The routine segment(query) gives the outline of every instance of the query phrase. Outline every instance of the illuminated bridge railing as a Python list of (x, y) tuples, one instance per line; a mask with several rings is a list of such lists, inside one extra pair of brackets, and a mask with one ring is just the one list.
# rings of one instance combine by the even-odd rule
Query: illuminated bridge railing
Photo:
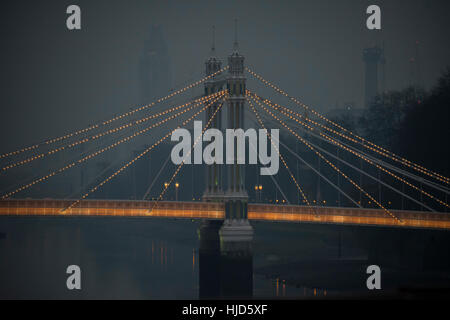
[[(211, 202), (185, 202), (161, 201), (156, 204), (151, 201), (121, 200), (85, 200), (72, 209), (64, 211), (73, 201), (69, 200), (55, 200), (49, 199), (37, 200), (26, 199), (22, 200), (6, 200), (0, 201), (0, 215), (7, 216), (94, 216), (145, 217), (157, 217), (191, 219), (224, 219), (224, 208), (223, 204)], [(248, 204), (248, 216), (250, 220), (331, 224), (367, 225), (380, 226), (392, 226), (416, 228), (450, 229), (450, 213), (391, 210), (403, 222), (399, 224), (380, 209), (341, 208), (335, 207), (313, 207), (290, 205)]]
[(303, 222), (333, 224), (347, 224), (368, 225), (391, 226), (422, 228), (450, 229), (450, 213), (445, 213), (414, 211), (390, 210), (403, 222), (400, 224), (390, 217), (381, 209), (370, 209), (331, 207), (314, 207), (312, 208), (304, 206), (288, 205), (277, 205), (253, 204), (248, 207), (249, 212), (248, 215), (251, 220), (285, 221), (292, 222)]
[(223, 219), (224, 215), (223, 205), (216, 203), (159, 201), (155, 207), (155, 202), (149, 201), (123, 200), (84, 200), (74, 208), (64, 211), (74, 200), (27, 200), (8, 200), (0, 201), (0, 215), (37, 216), (110, 216), (133, 217), (161, 217), (184, 218)]

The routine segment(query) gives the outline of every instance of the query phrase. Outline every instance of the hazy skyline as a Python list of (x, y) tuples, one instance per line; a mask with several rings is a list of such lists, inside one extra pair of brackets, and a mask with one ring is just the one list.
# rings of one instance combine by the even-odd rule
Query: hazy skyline
[[(417, 1), (227, 1), (78, 1), (82, 14), (82, 31), (67, 31), (65, 10), (71, 2), (36, 2), (23, 1), (8, 4), (1, 14), (2, 49), (0, 56), (2, 72), (0, 76), (3, 94), (1, 132), (4, 137), (1, 150), (6, 151), (76, 129), (139, 105), (139, 60), (151, 25), (162, 25), (171, 61), (173, 87), (200, 78), (204, 72), (204, 63), (210, 52), (212, 24), (216, 26), (216, 53), (223, 59), (231, 52), (234, 33), (233, 18), (239, 19), (238, 38), (241, 52), (247, 57), (245, 63), (292, 94), (322, 111), (334, 108), (335, 104), (354, 101), (357, 106), (362, 106), (364, 93), (364, 65), (362, 59), (362, 48), (384, 41), (386, 48), (386, 89), (402, 89), (410, 83), (410, 59), (415, 53), (415, 40), (420, 42), (421, 79), (427, 88), (432, 85), (445, 67), (450, 64), (450, 47), (447, 37), (449, 28), (447, 18), (450, 5), (445, 1)], [(369, 4), (378, 4), (382, 11), (382, 31), (370, 31), (365, 28), (366, 9)]]

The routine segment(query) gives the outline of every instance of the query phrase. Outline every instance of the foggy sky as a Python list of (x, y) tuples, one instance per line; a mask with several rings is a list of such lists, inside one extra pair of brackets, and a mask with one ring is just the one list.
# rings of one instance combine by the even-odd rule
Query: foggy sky
[[(216, 52), (223, 59), (232, 51), (234, 17), (239, 20), (238, 38), (241, 51), (246, 57), (246, 64), (290, 93), (322, 111), (334, 108), (337, 102), (341, 104), (352, 101), (358, 106), (362, 106), (364, 93), (362, 51), (364, 47), (385, 41), (386, 51), (386, 89), (401, 89), (411, 82), (409, 60), (415, 53), (414, 43), (418, 39), (420, 47), (421, 76), (426, 87), (433, 84), (445, 66), (450, 65), (449, 22), (450, 3), (446, 1), (407, 0), (371, 1), (210, 1), (97, 1), (14, 1), (3, 5), (0, 15), (1, 50), (0, 54), (1, 114), (0, 123), (2, 138), (0, 152), (7, 152), (51, 136), (58, 136), (139, 105), (138, 62), (151, 24), (162, 25), (172, 64), (172, 78), (174, 87), (193, 77), (200, 78), (204, 71), (204, 62), (211, 49), (211, 25), (216, 25)], [(370, 31), (365, 28), (366, 9), (369, 4), (379, 4), (382, 12), (382, 31)], [(66, 27), (66, 7), (71, 4), (80, 5), (82, 13), (82, 31), (69, 31)]]

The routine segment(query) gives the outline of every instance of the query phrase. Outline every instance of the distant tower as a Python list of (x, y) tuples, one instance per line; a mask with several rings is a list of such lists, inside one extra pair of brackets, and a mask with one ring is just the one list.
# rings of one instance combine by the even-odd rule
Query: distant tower
[(365, 63), (365, 107), (368, 107), (372, 103), (374, 98), (378, 93), (378, 65), (380, 62), (382, 55), (382, 49), (377, 46), (372, 47), (364, 49), (363, 52), (363, 59)]
[(419, 54), (419, 41), (415, 41), (415, 53), (414, 57), (411, 57), (409, 61), (410, 63), (410, 81), (409, 85), (415, 89), (417, 92), (417, 89), (422, 87), (423, 86), (421, 76), (421, 68)]
[[(228, 170), (228, 188), (225, 194), (225, 220), (220, 230), (221, 248), (222, 254), (230, 258), (240, 256), (240, 257), (249, 255), (251, 251), (251, 243), (253, 236), (253, 229), (249, 223), (247, 211), (248, 195), (245, 189), (244, 176), (244, 165), (237, 165), (237, 153), (235, 148), (233, 164), (229, 165)], [(244, 109), (245, 101), (246, 79), (244, 75), (244, 57), (238, 52), (237, 29), (237, 21), (235, 21), (235, 39), (232, 54), (228, 56), (229, 72), (227, 79), (227, 88), (229, 96), (227, 100), (227, 129), (235, 129), (240, 128), (244, 129)]]
[[(202, 198), (206, 201), (221, 201), (223, 196), (222, 185), (222, 165), (214, 163), (210, 165), (206, 165), (206, 187)], [(215, 51), (215, 30), (213, 25), (213, 38), (210, 58), (205, 62), (206, 70), (205, 75), (208, 76), (220, 70), (222, 66), (221, 61), (217, 59)], [(221, 91), (223, 86), (223, 81), (221, 81), (215, 76), (205, 82), (205, 96)], [(221, 131), (222, 113), (220, 109), (213, 119), (210, 128), (215, 128)], [(206, 124), (219, 107), (219, 102), (216, 102), (207, 109), (206, 116)]]
[(383, 96), (384, 97), (385, 92), (386, 94), (386, 64), (385, 49), (384, 40), (382, 46), (382, 51), (380, 60), (382, 77), (381, 82), (381, 93)]
[(144, 48), (139, 63), (139, 77), (142, 103), (149, 103), (156, 98), (166, 94), (171, 88), (171, 79), (170, 60), (167, 46), (163, 34), (162, 26), (152, 25), (149, 34), (144, 44)]

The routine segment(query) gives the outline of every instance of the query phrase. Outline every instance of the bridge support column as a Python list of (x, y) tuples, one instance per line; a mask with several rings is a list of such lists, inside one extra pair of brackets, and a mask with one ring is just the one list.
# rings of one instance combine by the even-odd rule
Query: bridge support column
[(233, 298), (251, 298), (253, 294), (253, 270), (252, 249), (251, 245), (253, 233), (247, 234), (242, 226), (233, 223), (224, 229), (221, 228), (223, 221), (217, 221), (203, 220), (198, 230), (199, 242), (199, 299), (206, 299)]
[(220, 288), (220, 278), (221, 262), (220, 247), (219, 230), (223, 222), (219, 220), (203, 220), (198, 230), (199, 242), (199, 299), (215, 299), (220, 298), (221, 291)]
[(227, 216), (237, 212), (245, 218), (231, 218), (225, 220), (219, 232), (220, 238), (221, 268), (221, 296), (225, 298), (250, 298), (253, 294), (253, 254), (252, 250), (253, 230), (246, 217), (247, 209), (247, 201), (237, 200), (239, 201), (226, 201), (226, 212)]
[(253, 238), (253, 229), (248, 220), (248, 196), (245, 194), (233, 195), (227, 194), (225, 204), (225, 220), (219, 232), (221, 243), (221, 252), (247, 251), (251, 251), (251, 242)]
[[(251, 245), (251, 241), (233, 241), (229, 242), (225, 240), (221, 242), (221, 298), (242, 298), (247, 299), (253, 297), (253, 263)], [(223, 244), (225, 248), (223, 250)]]

